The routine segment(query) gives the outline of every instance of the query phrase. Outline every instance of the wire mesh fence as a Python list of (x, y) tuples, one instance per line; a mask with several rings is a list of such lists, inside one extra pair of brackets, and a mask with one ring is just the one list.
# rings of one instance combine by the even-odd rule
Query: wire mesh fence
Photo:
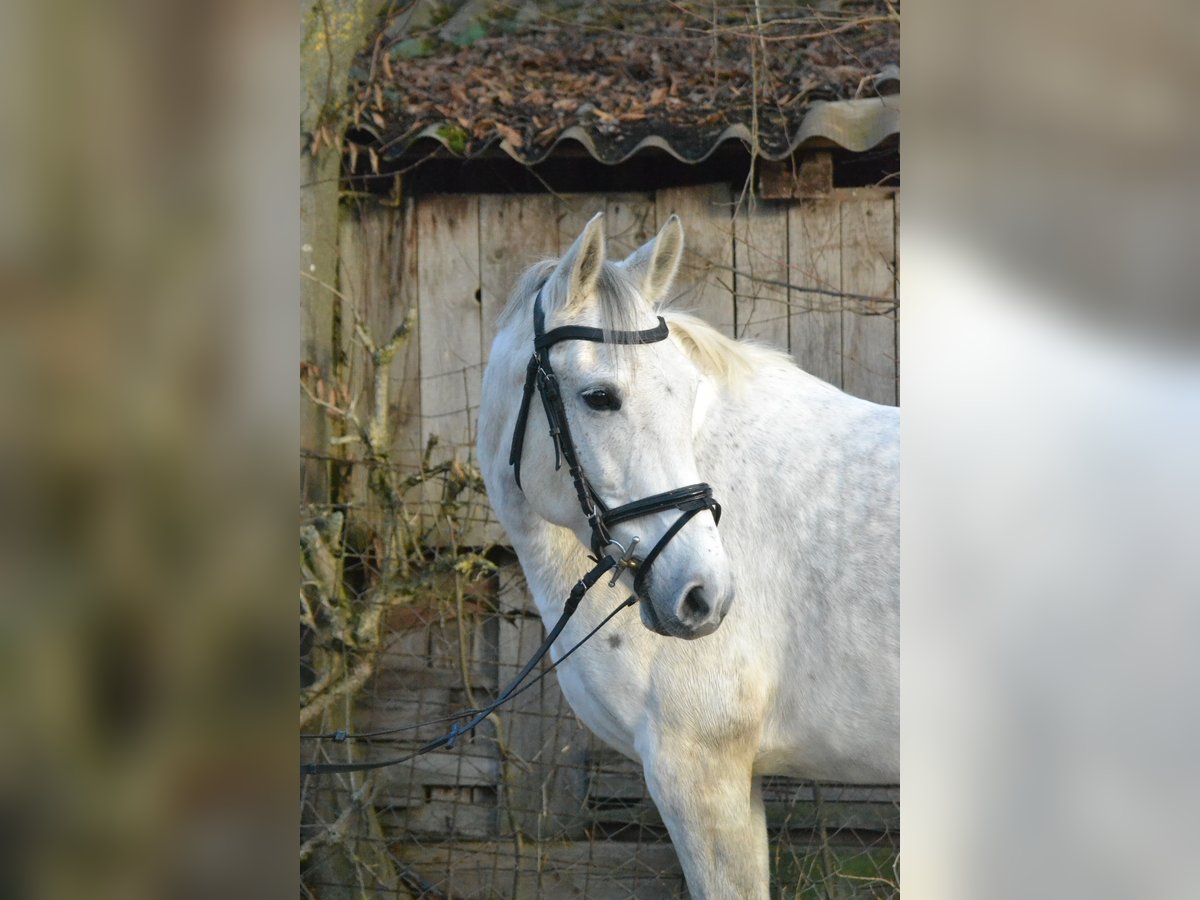
[[(687, 897), (682, 872), (638, 765), (605, 746), (575, 718), (551, 673), (453, 746), (373, 772), (305, 777), (301, 790), (303, 887), (308, 896), (379, 896), (445, 898)], [(306, 596), (302, 613), (302, 686), (310, 710), (339, 678), (347, 687), (309, 716), (304, 732), (387, 733), (363, 742), (303, 741), (305, 761), (370, 761), (404, 756), (447, 731), (446, 716), (485, 705), (508, 683), (541, 642), (545, 632), (514, 556), (503, 546), (459, 545), (453, 536), (491, 531), (490, 510), (480, 499), (467, 453), (453, 463), (413, 473), (382, 461), (324, 461), (340, 468), (343, 482), (400, 485), (392, 495), (377, 489), (357, 504), (306, 506), (302, 511), (302, 555)], [(773, 896), (792, 898), (874, 898), (898, 896), (899, 790), (891, 786), (831, 785), (768, 777), (762, 785), (770, 832)]]

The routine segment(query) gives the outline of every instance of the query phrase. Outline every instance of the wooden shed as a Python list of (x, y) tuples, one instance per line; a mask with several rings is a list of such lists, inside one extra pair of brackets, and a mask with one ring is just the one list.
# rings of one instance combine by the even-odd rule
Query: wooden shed
[[(362, 128), (351, 132), (347, 179), (353, 200), (341, 228), (339, 289), (372, 333), (386, 335), (415, 313), (415, 333), (393, 362), (388, 402), (393, 464), (418, 470), (448, 463), (472, 470), (481, 378), (499, 314), (521, 270), (537, 260), (561, 254), (596, 211), (604, 211), (610, 255), (627, 254), (650, 238), (672, 212), (684, 222), (687, 251), (673, 303), (695, 311), (730, 335), (764, 341), (788, 350), (801, 367), (857, 396), (892, 405), (899, 401), (896, 238), (899, 218), (898, 70), (886, 64), (871, 74), (869, 96), (815, 100), (786, 123), (780, 142), (757, 141), (748, 122), (724, 121), (707, 135), (636, 118), (636, 134), (602, 129), (603, 118), (573, 116), (538, 142), (534, 127), (498, 117), (487, 138), (462, 146), (480, 112), (439, 121), (397, 120), (388, 103), (368, 104)], [(379, 774), (374, 801), (386, 845), (408, 879), (431, 897), (682, 897), (681, 873), (637, 766), (600, 744), (575, 719), (549, 677), (459, 750), (426, 756)], [(441, 573), (444, 588), (388, 612), (386, 650), (352, 720), (358, 731), (387, 730), (476, 704), (514, 676), (545, 632), (483, 495), (467, 490), (456, 496), (460, 515), (425, 530), (443, 545), (483, 549), (497, 569), (486, 581), (467, 584), (452, 571)], [(840, 881), (840, 897), (891, 895), (898, 838), (898, 792), (893, 786), (821, 786), (776, 779), (766, 788), (778, 879), (802, 889)], [(370, 752), (386, 758), (437, 735), (437, 725), (377, 741)], [(445, 494), (425, 484), (426, 498), (408, 513), (432, 521)], [(335, 332), (345, 354), (352, 332), (345, 321)], [(345, 491), (357, 476), (352, 465), (340, 476)], [(350, 368), (351, 391), (366, 387)], [(311, 457), (323, 458), (327, 448), (309, 446)]]

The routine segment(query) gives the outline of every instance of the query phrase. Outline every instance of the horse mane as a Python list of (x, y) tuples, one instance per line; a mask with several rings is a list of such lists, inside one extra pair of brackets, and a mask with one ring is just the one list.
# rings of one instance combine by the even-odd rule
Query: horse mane
[(672, 337), (695, 365), (708, 375), (726, 386), (737, 388), (745, 384), (752, 374), (768, 367), (795, 367), (791, 357), (782, 351), (750, 340), (735, 340), (726, 336), (704, 320), (690, 313), (668, 309), (658, 311), (668, 323)]
[[(704, 320), (688, 312), (669, 308), (669, 300), (657, 305), (654, 311), (668, 322), (672, 337), (693, 363), (705, 373), (727, 387), (738, 388), (745, 384), (754, 373), (768, 367), (796, 367), (791, 357), (784, 352), (751, 340), (735, 340), (726, 336)], [(531, 326), (533, 298), (542, 290), (544, 310), (548, 318), (565, 306), (568, 300), (563, 279), (550, 278), (559, 260), (545, 259), (533, 264), (520, 276), (498, 320), (498, 327), (503, 328), (514, 318), (523, 317)], [(617, 264), (607, 261), (603, 265), (598, 282), (600, 327), (607, 331), (638, 329), (636, 310), (641, 300), (626, 271)]]

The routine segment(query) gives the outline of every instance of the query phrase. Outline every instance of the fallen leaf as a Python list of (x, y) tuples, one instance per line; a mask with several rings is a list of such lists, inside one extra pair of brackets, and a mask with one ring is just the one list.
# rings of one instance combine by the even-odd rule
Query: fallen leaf
[(515, 149), (521, 148), (524, 144), (524, 140), (521, 134), (513, 128), (507, 125), (497, 122), (496, 127), (497, 132)]

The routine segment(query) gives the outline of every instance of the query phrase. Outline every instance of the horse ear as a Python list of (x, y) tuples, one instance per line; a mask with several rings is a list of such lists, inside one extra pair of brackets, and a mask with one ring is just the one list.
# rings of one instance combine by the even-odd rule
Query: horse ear
[(624, 260), (620, 265), (628, 271), (638, 285), (644, 298), (651, 304), (656, 304), (667, 294), (678, 270), (684, 247), (684, 235), (680, 219), (673, 213), (655, 237)]
[(598, 212), (587, 224), (580, 235), (559, 262), (554, 276), (566, 276), (568, 280), (568, 305), (576, 303), (594, 288), (599, 278), (606, 256), (606, 246), (603, 223), (603, 212)]

